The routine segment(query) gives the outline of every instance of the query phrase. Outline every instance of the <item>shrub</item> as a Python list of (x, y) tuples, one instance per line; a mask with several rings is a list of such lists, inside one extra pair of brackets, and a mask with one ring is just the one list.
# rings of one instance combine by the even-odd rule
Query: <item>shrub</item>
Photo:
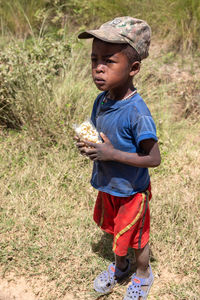
[[(56, 41), (47, 37), (43, 39), (33, 40), (23, 44), (16, 43), (0, 52), (0, 89), (1, 93), (0, 100), (0, 125), (5, 127), (18, 128), (27, 123), (33, 121), (38, 111), (44, 106), (42, 93), (45, 93), (45, 99), (51, 99), (53, 83), (56, 77), (62, 73), (64, 74), (71, 49), (70, 46), (63, 41)], [(41, 96), (36, 98), (36, 94)], [(41, 102), (39, 106), (37, 101)], [(24, 99), (28, 97), (30, 99)]]
[(154, 33), (160, 33), (162, 38), (170, 35), (171, 44), (174, 46), (174, 50), (196, 50), (200, 45), (199, 35), (200, 35), (200, 0), (143, 0), (145, 1), (137, 0), (89, 0), (35, 0), (37, 1), (18, 0), (14, 1), (8, 0), (0, 3), (0, 12), (2, 16), (0, 26), (2, 33), (8, 30), (21, 37), (26, 37), (30, 35), (44, 34), (44, 32), (53, 32), (57, 34), (62, 33), (67, 27), (71, 30), (90, 26), (99, 25), (107, 20), (112, 19), (117, 16), (130, 15), (147, 20), (152, 27)]

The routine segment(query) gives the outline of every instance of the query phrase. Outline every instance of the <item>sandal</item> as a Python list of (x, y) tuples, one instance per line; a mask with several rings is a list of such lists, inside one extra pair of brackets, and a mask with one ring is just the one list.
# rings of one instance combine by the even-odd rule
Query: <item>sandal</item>
[(109, 266), (107, 271), (103, 271), (100, 275), (98, 275), (94, 281), (94, 287), (95, 291), (100, 292), (98, 293), (105, 294), (110, 293), (115, 285), (123, 279), (128, 276), (129, 272), (130, 274), (131, 265), (129, 261), (128, 259), (128, 265), (126, 270), (123, 272), (116, 267), (115, 264), (116, 263), (111, 263)]
[[(133, 274), (131, 279), (131, 283), (127, 289), (127, 291), (124, 300), (137, 300), (141, 298), (142, 300), (146, 300), (154, 280), (154, 278), (151, 267), (149, 266), (150, 274), (148, 278), (141, 278), (137, 277), (135, 273)], [(148, 287), (146, 291), (142, 290), (142, 286), (146, 286)]]

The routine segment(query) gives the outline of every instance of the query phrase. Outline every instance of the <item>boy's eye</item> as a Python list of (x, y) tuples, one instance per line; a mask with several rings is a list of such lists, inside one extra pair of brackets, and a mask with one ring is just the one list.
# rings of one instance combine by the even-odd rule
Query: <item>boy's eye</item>
[(92, 57), (91, 56), (91, 61), (94, 62), (98, 61), (97, 60), (96, 58)]
[(114, 61), (110, 59), (107, 59), (106, 62), (109, 63), (114, 63)]

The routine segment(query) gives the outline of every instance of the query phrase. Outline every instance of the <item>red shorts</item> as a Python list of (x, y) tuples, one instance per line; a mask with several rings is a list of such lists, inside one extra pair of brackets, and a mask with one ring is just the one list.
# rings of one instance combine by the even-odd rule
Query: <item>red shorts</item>
[(141, 249), (148, 243), (149, 239), (150, 223), (150, 219), (149, 202), (152, 196), (151, 193), (151, 184), (145, 192), (135, 194), (128, 197), (121, 197), (113, 196), (104, 192), (99, 191), (96, 202), (94, 210), (94, 220), (101, 229), (113, 235), (113, 250), (116, 255), (121, 256), (125, 256), (127, 253), (129, 247), (137, 249)]

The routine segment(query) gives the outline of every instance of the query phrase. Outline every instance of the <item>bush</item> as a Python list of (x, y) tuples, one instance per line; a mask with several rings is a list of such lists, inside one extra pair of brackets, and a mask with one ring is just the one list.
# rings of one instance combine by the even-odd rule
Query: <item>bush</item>
[[(68, 59), (70, 56), (71, 49), (69, 45), (64, 42), (52, 40), (53, 39), (47, 37), (47, 38), (29, 41), (25, 45), (15, 44), (3, 50), (0, 54), (0, 89), (1, 93), (0, 100), (0, 125), (6, 127), (15, 128), (19, 128), (24, 124), (32, 122), (38, 113), (43, 111), (42, 107), (44, 107), (44, 100), (42, 96), (45, 92), (45, 99), (51, 99), (53, 85), (53, 81), (60, 75), (65, 73)], [(39, 97), (35, 95), (41, 95)]]
[(200, 45), (200, 4), (199, 0), (143, 0), (145, 1), (137, 0), (89, 0), (35, 0), (37, 1), (18, 0), (14, 1), (8, 0), (6, 2), (0, 1), (0, 12), (2, 16), (0, 28), (3, 34), (9, 30), (16, 35), (22, 37), (42, 35), (46, 32), (50, 32), (58, 35), (63, 33), (67, 29), (72, 30), (85, 27), (99, 25), (108, 20), (117, 16), (128, 15), (134, 16), (138, 18), (145, 19), (152, 27), (154, 33), (159, 33), (163, 40), (168, 34), (175, 50), (196, 50)]

